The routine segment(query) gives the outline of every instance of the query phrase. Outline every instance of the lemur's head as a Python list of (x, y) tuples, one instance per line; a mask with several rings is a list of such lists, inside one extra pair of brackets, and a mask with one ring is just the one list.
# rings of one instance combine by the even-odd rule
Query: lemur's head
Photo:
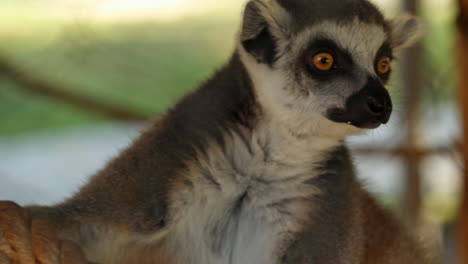
[(392, 101), (385, 86), (390, 76), (393, 53), (409, 46), (416, 42), (422, 35), (422, 25), (417, 18), (406, 15), (394, 20), (386, 20), (374, 5), (365, 0), (250, 0), (246, 8), (238, 48), (241, 58), (251, 77), (260, 103), (265, 110), (280, 118), (293, 131), (299, 134), (312, 134), (336, 137), (340, 137), (355, 133), (387, 123), (392, 111)]

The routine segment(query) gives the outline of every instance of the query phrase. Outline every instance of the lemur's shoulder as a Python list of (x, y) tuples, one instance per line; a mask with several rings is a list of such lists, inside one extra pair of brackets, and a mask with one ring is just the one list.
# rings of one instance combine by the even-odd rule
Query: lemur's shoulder
[[(229, 62), (204, 82), (195, 90), (184, 97), (148, 128), (128, 147), (99, 171), (72, 197), (59, 205), (64, 215), (72, 216), (99, 215), (121, 219), (122, 223), (129, 222), (135, 224), (134, 228), (143, 232), (151, 232), (161, 228), (165, 225), (168, 203), (168, 195), (171, 190), (170, 185), (186, 168), (188, 163), (197, 159), (198, 155), (207, 151), (208, 142), (214, 141), (223, 146), (226, 131), (241, 126), (252, 130), (258, 118), (259, 108), (257, 104), (251, 82), (237, 54), (235, 52)], [(119, 211), (113, 210), (114, 205), (119, 205)], [(107, 190), (108, 186), (112, 186), (112, 193)]]

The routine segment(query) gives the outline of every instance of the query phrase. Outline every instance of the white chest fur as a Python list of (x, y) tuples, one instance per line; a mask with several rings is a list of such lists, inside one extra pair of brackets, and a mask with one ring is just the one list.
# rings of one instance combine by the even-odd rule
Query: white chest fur
[(241, 128), (235, 132), (226, 134), (223, 147), (213, 142), (204, 155), (200, 154), (196, 162), (192, 163), (181, 181), (177, 182), (170, 199), (173, 210), (172, 224), (168, 232), (169, 246), (180, 258), (178, 263), (211, 264), (270, 264), (274, 263), (289, 239), (307, 223), (314, 206), (310, 199), (321, 191), (305, 182), (319, 173), (315, 168), (316, 164), (324, 159), (324, 152), (335, 146), (339, 142), (328, 139), (322, 139), (302, 141), (292, 136), (280, 126), (273, 126), (270, 122), (252, 131)]

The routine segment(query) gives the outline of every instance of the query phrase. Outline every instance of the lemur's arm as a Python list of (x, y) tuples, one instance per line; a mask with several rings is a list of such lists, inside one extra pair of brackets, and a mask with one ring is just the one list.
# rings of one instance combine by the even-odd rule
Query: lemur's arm
[(86, 264), (88, 263), (80, 247), (72, 241), (60, 239), (56, 232), (56, 227), (54, 222), (48, 219), (31, 217), (31, 213), (26, 209), (19, 206), (12, 202), (0, 202), (0, 264)]
[[(89, 246), (85, 242), (81, 241), (81, 245), (65, 238), (79, 236), (80, 230), (75, 229), (72, 222), (65, 222), (54, 215), (57, 208), (51, 207), (21, 207), (13, 202), (5, 201), (0, 201), (0, 264), (92, 264), (92, 262), (88, 261), (81, 247)], [(146, 264), (170, 264), (168, 257), (163, 252), (159, 253), (154, 252), (153, 248), (137, 251), (128, 251), (123, 254), (117, 259), (112, 260), (112, 264), (127, 264), (131, 263)], [(145, 250), (151, 251), (145, 253)]]
[(124, 152), (94, 177), (74, 195), (65, 201), (53, 206), (30, 206), (23, 208), (11, 202), (0, 202), (0, 264), (85, 264), (84, 252), (88, 260), (104, 264), (154, 263), (163, 264), (170, 262), (163, 261), (156, 244), (151, 247), (141, 243), (133, 243), (146, 235), (151, 234), (160, 229), (165, 220), (164, 178), (159, 177), (154, 184), (138, 184), (148, 178), (148, 171), (155, 173), (153, 160), (142, 157), (148, 153), (144, 147), (156, 145), (150, 135), (136, 141), (133, 147)]

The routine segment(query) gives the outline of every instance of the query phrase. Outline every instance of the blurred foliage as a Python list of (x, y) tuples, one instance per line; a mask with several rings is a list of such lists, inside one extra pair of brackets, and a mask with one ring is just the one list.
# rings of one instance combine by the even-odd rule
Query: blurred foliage
[[(168, 24), (124, 24), (100, 25), (78, 24), (67, 25), (56, 40), (41, 40), (40, 36), (22, 37), (1, 43), (1, 48), (5, 54), (23, 68), (45, 79), (58, 84), (65, 89), (72, 89), (106, 102), (124, 106), (145, 113), (158, 113), (162, 112), (209, 74), (226, 59), (233, 47), (233, 37), (235, 30), (235, 23), (231, 21), (220, 21), (216, 24), (208, 20), (199, 19), (192, 21), (184, 21)], [(1, 119), (0, 134), (10, 134), (35, 129), (58, 127), (78, 122), (97, 120), (94, 116), (59, 103), (37, 98), (20, 92), (10, 82), (2, 81), (0, 85), (0, 99)]]
[[(153, 114), (161, 113), (227, 60), (233, 48), (235, 36), (240, 17), (237, 12), (215, 12), (201, 16), (189, 16), (169, 22), (141, 21), (127, 21), (102, 23), (81, 17), (75, 20), (68, 18), (59, 23), (49, 16), (60, 12), (54, 9), (48, 13), (34, 1), (3, 0), (0, 4), (0, 53), (10, 59), (22, 68), (60, 86), (94, 98), (128, 108), (142, 113)], [(22, 92), (6, 79), (0, 77), (0, 136), (10, 136), (29, 131), (57, 128), (77, 124), (102, 121), (99, 117), (46, 98), (42, 98)], [(428, 78), (426, 98), (442, 98), (447, 101), (453, 98), (453, 74), (454, 66), (452, 18), (449, 14), (442, 19), (430, 19), (436, 12), (440, 14), (440, 10), (429, 11), (424, 13), (429, 23), (429, 33), (425, 41), (425, 62), (424, 68)], [(52, 3), (60, 0), (48, 0)]]
[[(456, 41), (457, 31), (455, 26), (455, 22), (457, 11), (454, 5), (436, 6), (427, 6), (422, 11), (422, 16), (424, 17), (427, 29), (426, 36), (423, 43), (423, 50), (424, 56), (422, 66), (423, 70), (424, 92), (423, 98), (425, 99), (426, 107), (442, 101), (453, 100), (455, 97), (457, 82), (457, 59)], [(440, 12), (441, 8), (445, 12)]]

